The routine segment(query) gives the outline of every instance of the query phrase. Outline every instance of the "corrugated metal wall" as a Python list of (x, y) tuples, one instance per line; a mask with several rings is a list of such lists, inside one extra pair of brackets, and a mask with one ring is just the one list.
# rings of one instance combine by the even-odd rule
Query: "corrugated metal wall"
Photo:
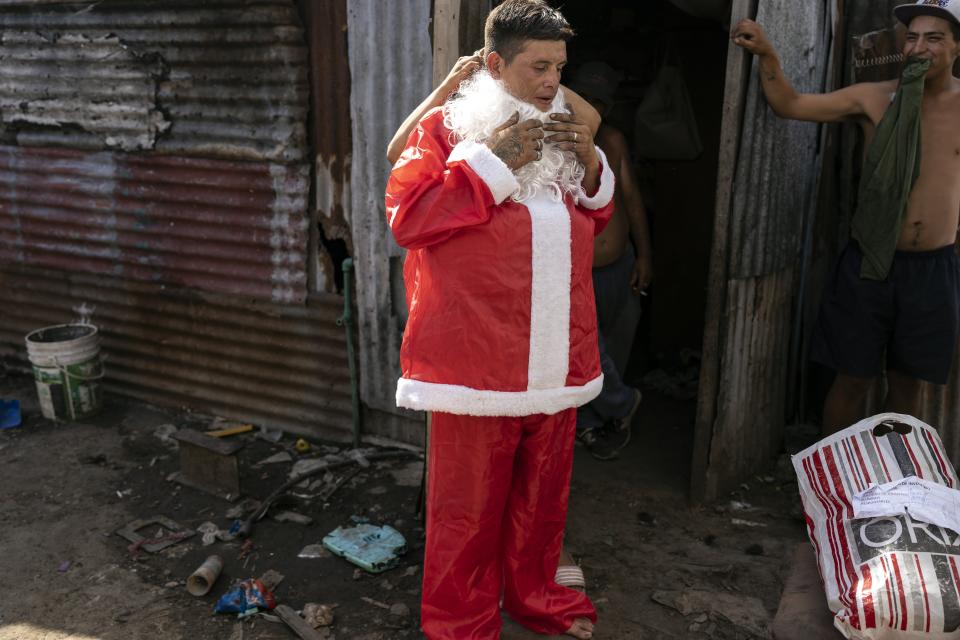
[[(776, 117), (766, 104), (754, 67), (749, 77), (728, 217), (713, 240), (723, 258), (712, 265), (711, 281), (721, 280), (724, 293), (707, 312), (718, 314), (719, 332), (706, 334), (704, 358), (716, 360), (704, 370), (716, 370), (715, 397), (701, 397), (697, 429), (710, 432), (709, 446), (700, 448), (693, 466), (706, 465), (705, 469), (694, 474), (694, 495), (712, 499), (767, 463), (778, 449), (784, 428), (787, 372), (804, 232), (813, 210), (820, 166), (818, 125), (784, 121)], [(820, 0), (798, 3), (793, 0), (763, 0), (757, 7), (757, 18), (777, 46), (784, 69), (799, 92), (822, 92), (828, 85), (828, 59), (833, 42), (834, 0)]]
[(335, 323), (342, 310), (342, 299), (333, 295), (313, 299), (308, 306), (273, 305), (268, 303), (243, 305), (234, 297), (188, 294), (150, 284), (98, 275), (5, 266), (0, 269), (0, 292), (5, 304), (0, 329), (0, 355), (24, 363), (23, 337), (32, 329), (75, 319), (81, 306), (87, 306), (101, 330), (106, 369), (106, 389), (123, 395), (175, 406), (187, 406), (217, 414), (314, 434), (346, 437), (350, 424), (350, 393), (348, 365), (342, 330)]
[(431, 10), (431, 0), (409, 0), (385, 3), (378, 0), (349, 0), (348, 12), (350, 42), (351, 100), (353, 151), (351, 198), (352, 225), (358, 281), (359, 333), (363, 401), (369, 406), (384, 412), (398, 413), (395, 403), (396, 382), (399, 375), (399, 351), (404, 313), (403, 287), (400, 279), (403, 253), (393, 240), (385, 220), (384, 191), (390, 168), (385, 156), (387, 144), (403, 119), (431, 91), (432, 53), (429, 29)]
[[(306, 134), (309, 90), (304, 29), (293, 0), (159, 0), (155, 2), (123, 0), (57, 5), (0, 0), (0, 112), (2, 119), (0, 165), (0, 296), (8, 303), (0, 320), (0, 355), (24, 365), (23, 336), (30, 329), (75, 319), (78, 307), (92, 308), (104, 335), (108, 389), (126, 395), (276, 425), (301, 432), (347, 435), (350, 424), (347, 360), (342, 330), (335, 326), (343, 298), (307, 292), (306, 265), (314, 252), (307, 229), (310, 175)], [(349, 113), (323, 114), (346, 126)]]
[(3, 46), (0, 50), (0, 106), (6, 139), (19, 145), (134, 150), (252, 160), (300, 162), (306, 159), (307, 61), (301, 25), (292, 1), (188, 3), (181, 0), (163, 0), (156, 2), (98, 2), (78, 11), (77, 6), (25, 8), (0, 12)]
[[(338, 241), (343, 243), (342, 254), (337, 252), (336, 259), (341, 260), (344, 254), (353, 255), (353, 243), (350, 225), (350, 189), (352, 154), (352, 134), (350, 124), (350, 104), (351, 82), (348, 58), (348, 30), (346, 0), (310, 0), (301, 3), (308, 31), (310, 47), (311, 101), (311, 136), (315, 176), (314, 181), (313, 216), (329, 246)], [(318, 251), (317, 256), (315, 288), (321, 291), (337, 291), (335, 257), (325, 251)]]
[(116, 153), (0, 146), (0, 213), (5, 221), (0, 229), (0, 261), (92, 273), (281, 302), (303, 302), (306, 296), (306, 199), (309, 188), (308, 168), (302, 164), (246, 163), (154, 155), (142, 156)]

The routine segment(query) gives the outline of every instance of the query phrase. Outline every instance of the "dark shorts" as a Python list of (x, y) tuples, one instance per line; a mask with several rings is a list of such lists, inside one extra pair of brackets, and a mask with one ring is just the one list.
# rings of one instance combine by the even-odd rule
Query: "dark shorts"
[(840, 256), (831, 278), (825, 288), (818, 321), (813, 334), (811, 359), (846, 374), (861, 377), (874, 377), (886, 368), (940, 385), (946, 383), (953, 363), (960, 320), (960, 264), (953, 245), (926, 252), (896, 252), (891, 270), (886, 281), (876, 281), (859, 278), (862, 252), (852, 241)]

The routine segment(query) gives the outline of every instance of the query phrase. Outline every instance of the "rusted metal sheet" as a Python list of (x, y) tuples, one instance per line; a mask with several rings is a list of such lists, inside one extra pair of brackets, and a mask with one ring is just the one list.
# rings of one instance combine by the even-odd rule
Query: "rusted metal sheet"
[(190, 2), (179, 0), (134, 3), (119, 1), (22, 8), (0, 5), (0, 109), (4, 139), (8, 144), (156, 152), (170, 154), (282, 162), (306, 161), (307, 52), (298, 14), (291, 0)]
[(306, 295), (306, 200), (309, 177), (305, 166), (132, 155), (110, 152), (90, 153), (76, 150), (0, 147), (0, 261), (109, 275), (173, 286), (180, 286), (282, 302), (302, 302)]
[(26, 369), (24, 337), (29, 330), (75, 320), (81, 307), (93, 311), (92, 320), (100, 327), (106, 366), (105, 387), (112, 392), (157, 403), (184, 406), (227, 417), (282, 427), (304, 433), (341, 438), (349, 437), (351, 425), (351, 393), (343, 329), (335, 324), (342, 311), (342, 297), (315, 295), (307, 306), (253, 304), (238, 297), (197, 294), (103, 275), (93, 275), (6, 265), (0, 267), (0, 297), (5, 303), (0, 329), (0, 357)]
[[(803, 267), (801, 249), (814, 204), (820, 164), (817, 127), (781, 121), (772, 114), (762, 95), (755, 68), (744, 85), (739, 70), (744, 58), (735, 50), (729, 59), (726, 127), (739, 132), (739, 140), (727, 138), (722, 150), (713, 256), (711, 260), (711, 292), (708, 303), (692, 480), (694, 498), (711, 499), (730, 489), (776, 454), (785, 424), (786, 384), (795, 307), (798, 294), (797, 277)], [(800, 91), (822, 92), (829, 82), (829, 54), (833, 38), (834, 0), (798, 4), (790, 0), (767, 0), (757, 5), (757, 17), (777, 46), (786, 72)], [(733, 20), (751, 13), (749, 0), (733, 3)], [(745, 104), (742, 122), (738, 118), (738, 104)], [(729, 178), (730, 162), (734, 162), (735, 174)]]
[[(311, 214), (318, 231), (316, 242), (318, 253), (313, 290), (336, 291), (334, 255), (340, 260), (340, 253), (353, 255), (353, 241), (350, 225), (350, 195), (352, 144), (350, 117), (350, 72), (348, 60), (347, 15), (346, 0), (327, 0), (302, 2), (309, 47), (311, 95), (311, 121), (310, 134), (314, 156), (315, 186)], [(343, 251), (331, 250), (334, 241), (343, 242)]]
[(399, 370), (399, 348), (402, 331), (402, 286), (395, 286), (403, 254), (394, 241), (385, 220), (384, 191), (390, 168), (385, 156), (387, 144), (403, 119), (429, 93), (432, 73), (429, 28), (432, 0), (413, 0), (386, 3), (375, 0), (349, 0), (348, 10), (353, 152), (351, 207), (357, 277), (361, 382), (361, 396), (369, 407), (396, 414), (395, 391)]

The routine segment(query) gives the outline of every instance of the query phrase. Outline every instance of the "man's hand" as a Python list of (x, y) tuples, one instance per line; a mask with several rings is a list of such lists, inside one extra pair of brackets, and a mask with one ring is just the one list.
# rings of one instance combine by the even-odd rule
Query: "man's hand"
[(643, 253), (637, 257), (631, 276), (630, 285), (632, 290), (636, 293), (643, 293), (651, 284), (654, 276), (652, 262), (652, 256), (648, 253)]
[(542, 151), (544, 140), (543, 124), (540, 120), (532, 119), (519, 123), (519, 112), (515, 112), (513, 116), (502, 125), (486, 140), (486, 144), (511, 170), (515, 171), (532, 161), (539, 160), (542, 156)]
[(579, 162), (584, 165), (588, 172), (599, 169), (599, 161), (590, 127), (581, 120), (573, 110), (570, 104), (566, 104), (569, 114), (561, 113), (553, 113), (549, 115), (554, 122), (544, 125), (544, 129), (554, 133), (546, 138), (547, 142), (556, 144), (560, 149), (574, 152)]
[(748, 19), (742, 19), (734, 28), (731, 33), (734, 43), (751, 53), (758, 56), (768, 56), (775, 55), (775, 50), (767, 38), (763, 29), (759, 24), (752, 20)]

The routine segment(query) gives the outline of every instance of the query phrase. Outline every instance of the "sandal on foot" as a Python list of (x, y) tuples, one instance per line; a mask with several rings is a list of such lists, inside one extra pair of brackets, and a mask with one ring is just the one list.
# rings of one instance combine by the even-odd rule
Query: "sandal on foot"
[(558, 585), (577, 590), (585, 591), (586, 584), (584, 575), (582, 569), (577, 565), (562, 565), (557, 568), (554, 580)]

